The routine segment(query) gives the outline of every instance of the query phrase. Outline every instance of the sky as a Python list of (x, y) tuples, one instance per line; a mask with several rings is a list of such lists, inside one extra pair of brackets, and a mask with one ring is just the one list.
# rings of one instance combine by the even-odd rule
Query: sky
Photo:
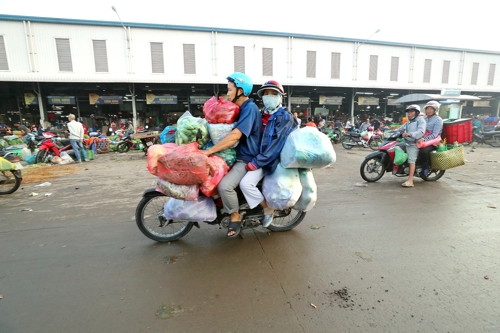
[[(444, 0), (421, 0), (417, 1), (397, 0), (360, 0), (340, 1), (336, 0), (276, 1), (202, 0), (88, 0), (80, 1), (54, 0), (0, 0), (0, 14), (110, 21), (118, 21), (117, 15), (110, 7), (115, 6), (123, 22), (154, 23), (176, 25), (238, 29), (309, 34), (315, 35), (374, 40), (491, 51), (500, 51), (498, 14), (493, 0), (477, 0), (468, 2)], [(244, 8), (238, 7), (246, 3)]]

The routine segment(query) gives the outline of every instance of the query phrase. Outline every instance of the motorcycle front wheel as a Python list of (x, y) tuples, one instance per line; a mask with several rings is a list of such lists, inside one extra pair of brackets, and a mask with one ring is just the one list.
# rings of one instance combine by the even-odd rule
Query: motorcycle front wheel
[(379, 138), (373, 139), (373, 137), (371, 141), (370, 139), (369, 146), (372, 150), (377, 151), (379, 146), (382, 142), (383, 141)]
[(119, 143), (117, 147), (117, 151), (120, 153), (125, 153), (129, 151), (130, 149), (130, 147), (128, 143), (126, 142), (122, 142), (120, 143)]
[(22, 179), (18, 177), (16, 177), (15, 172), (17, 172), (13, 170), (9, 170), (7, 171), (0, 171), (0, 195), (9, 194), (13, 193), (14, 192), (20, 187)]
[(368, 182), (375, 182), (379, 180), (385, 174), (385, 169), (383, 164), (380, 158), (376, 157), (372, 157), (372, 158), (364, 160), (361, 165), (360, 170), (361, 177)]
[(349, 136), (345, 136), (341, 139), (342, 147), (348, 150), (353, 148), (353, 145), (357, 145), (356, 144)]
[(275, 212), (275, 215), (271, 224), (268, 228), (269, 230), (278, 232), (291, 230), (301, 223), (305, 216), (306, 212), (296, 210), (289, 208), (290, 209), (280, 210)]
[(164, 215), (164, 204), (172, 198), (161, 195), (150, 197), (143, 197), (137, 206), (135, 216), (137, 226), (142, 233), (149, 238), (156, 241), (161, 242), (175, 241), (185, 236), (192, 228), (194, 224), (193, 222), (169, 220), (166, 219)]
[(52, 154), (50, 154), (48, 149), (42, 149), (44, 150), (40, 150), (37, 154), (35, 160), (37, 164), (41, 163), (45, 163), (47, 157)]

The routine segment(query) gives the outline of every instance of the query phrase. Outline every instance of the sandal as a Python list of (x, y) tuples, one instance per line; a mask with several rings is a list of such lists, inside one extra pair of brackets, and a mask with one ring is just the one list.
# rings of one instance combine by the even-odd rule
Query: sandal
[[(230, 238), (236, 237), (240, 234), (241, 228), (241, 221), (231, 221), (228, 226), (228, 228), (227, 237)], [(230, 232), (234, 232), (234, 234), (230, 235), (229, 234)]]
[(403, 187), (407, 187), (407, 188), (415, 186), (414, 185), (414, 184), (408, 181), (405, 182), (400, 185)]

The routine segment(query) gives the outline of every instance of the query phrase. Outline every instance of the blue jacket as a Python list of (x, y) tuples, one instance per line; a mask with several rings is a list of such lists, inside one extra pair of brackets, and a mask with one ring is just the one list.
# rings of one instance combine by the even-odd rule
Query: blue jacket
[(265, 175), (273, 174), (280, 160), (280, 154), (283, 147), (289, 134), (296, 129), (298, 124), (291, 113), (284, 107), (280, 107), (277, 111), (272, 114), (265, 127), (260, 147), (260, 153), (251, 162), (258, 167), (263, 169)]

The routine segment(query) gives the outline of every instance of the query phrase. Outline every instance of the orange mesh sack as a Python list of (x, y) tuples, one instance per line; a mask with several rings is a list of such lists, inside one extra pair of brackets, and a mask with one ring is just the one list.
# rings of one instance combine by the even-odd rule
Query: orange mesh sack
[(203, 107), (203, 111), (205, 118), (209, 123), (214, 124), (220, 124), (222, 123), (231, 124), (237, 121), (240, 111), (239, 106), (232, 102), (224, 99), (222, 96), (217, 100), (215, 96), (214, 96), (205, 103)]
[(153, 175), (157, 176), (158, 174), (157, 166), (158, 164), (158, 158), (164, 155), (173, 148), (178, 147), (176, 144), (171, 143), (167, 143), (167, 144), (160, 145), (158, 144), (150, 146), (147, 151), (148, 165), (147, 167), (149, 172)]
[(159, 177), (172, 183), (182, 185), (192, 185), (201, 184), (207, 180), (209, 175), (208, 161), (208, 157), (198, 150), (198, 143), (194, 142), (186, 145), (177, 147), (171, 150), (166, 154), (161, 156), (158, 160), (158, 177)]
[(229, 168), (225, 161), (220, 157), (215, 155), (211, 155), (208, 159), (208, 163), (210, 170), (208, 179), (200, 186), (200, 190), (205, 196), (210, 197), (218, 194), (217, 187), (219, 183), (222, 179), (228, 172)]

